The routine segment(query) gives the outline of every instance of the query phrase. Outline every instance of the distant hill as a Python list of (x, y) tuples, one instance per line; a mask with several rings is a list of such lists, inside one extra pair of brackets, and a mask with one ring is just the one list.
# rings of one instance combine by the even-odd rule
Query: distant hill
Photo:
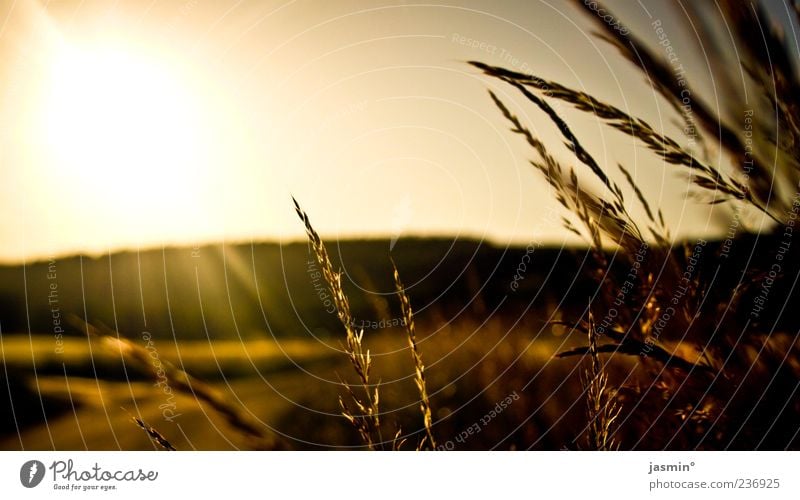
[[(248, 245), (181, 247), (118, 253), (98, 258), (73, 257), (19, 266), (0, 266), (0, 322), (5, 333), (56, 333), (60, 320), (67, 336), (82, 334), (64, 319), (70, 314), (116, 329), (126, 336), (140, 335), (142, 331), (179, 339), (202, 338), (248, 338), (268, 332), (281, 337), (338, 331), (338, 323), (317, 265), (304, 243), (263, 243)], [(389, 240), (327, 242), (333, 259), (345, 272), (344, 284), (349, 293), (354, 314), (368, 328), (398, 315), (391, 272), (390, 256), (395, 260), (420, 318), (433, 314), (451, 317), (467, 312), (489, 313), (499, 305), (503, 310), (542, 306), (569, 295), (589, 296), (588, 284), (576, 271), (584, 252), (536, 248), (512, 290), (513, 277), (526, 252), (524, 248), (502, 248), (474, 240), (402, 239), (391, 248)]]
[[(305, 243), (261, 243), (255, 244), (154, 249), (140, 252), (122, 252), (98, 258), (72, 257), (22, 266), (0, 266), (0, 321), (3, 333), (54, 333), (54, 307), (61, 320), (71, 314), (116, 329), (126, 336), (137, 336), (146, 330), (159, 337), (182, 339), (258, 338), (265, 334), (284, 337), (341, 332), (323, 278)], [(326, 242), (335, 265), (346, 273), (343, 279), (355, 318), (368, 329), (399, 316), (389, 256), (396, 262), (419, 319), (434, 318), (438, 323), (468, 313), (482, 319), (493, 313), (519, 318), (526, 310), (540, 313), (558, 307), (564, 312), (584, 307), (595, 288), (582, 264), (586, 257), (586, 249), (537, 248), (530, 254), (522, 247), (505, 248), (470, 239), (423, 238), (399, 240), (390, 250), (390, 240), (354, 240)], [(719, 292), (728, 294), (738, 283), (764, 280), (781, 238), (761, 235), (740, 237), (727, 250), (727, 258), (717, 258), (720, 242), (709, 242), (700, 269)], [(773, 287), (769, 306), (788, 329), (798, 322), (798, 314), (781, 307), (798, 294), (791, 279)], [(796, 260), (800, 245), (794, 245), (781, 270), (790, 277), (800, 274), (800, 261)], [(65, 335), (83, 335), (73, 325), (64, 323)], [(525, 269), (515, 281), (521, 263)]]

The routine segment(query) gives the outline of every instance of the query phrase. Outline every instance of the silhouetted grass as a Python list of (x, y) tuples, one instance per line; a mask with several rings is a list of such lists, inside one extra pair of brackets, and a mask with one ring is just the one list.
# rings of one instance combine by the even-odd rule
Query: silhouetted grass
[[(718, 147), (727, 152), (732, 165), (712, 162), (644, 121), (583, 92), (534, 76), (475, 61), (469, 64), (513, 88), (539, 109), (562, 135), (570, 152), (600, 183), (604, 192), (596, 193), (581, 185), (579, 171), (563, 166), (494, 92), (489, 95), (515, 134), (521, 135), (537, 154), (531, 163), (550, 184), (559, 202), (581, 225), (564, 218), (565, 229), (585, 237), (592, 249), (592, 258), (585, 270), (597, 286), (588, 311), (589, 321), (567, 321), (571, 328), (588, 332), (590, 345), (564, 351), (560, 356), (588, 356), (591, 362), (585, 380), (589, 416), (588, 435), (590, 449), (611, 449), (617, 441), (625, 448), (796, 448), (800, 415), (798, 349), (797, 336), (790, 331), (775, 329), (780, 316), (766, 316), (761, 307), (773, 283), (793, 279), (788, 267), (732, 269), (724, 264), (732, 244), (712, 247), (704, 241), (673, 244), (662, 210), (651, 205), (627, 167), (616, 165), (647, 216), (643, 222), (631, 217), (627, 200), (607, 165), (600, 165), (548, 102), (552, 99), (566, 103), (646, 145), (657, 158), (682, 170), (711, 204), (730, 203), (766, 214), (774, 223), (771, 234), (791, 236), (797, 214), (798, 146), (800, 116), (797, 65), (793, 54), (760, 6), (723, 0), (717, 19), (732, 26), (736, 44), (741, 48), (749, 89), (756, 89), (772, 106), (755, 118), (753, 130), (731, 126), (727, 118), (746, 110), (738, 93), (729, 89), (722, 104), (725, 109), (714, 112), (699, 99), (692, 100), (693, 115), (702, 145), (719, 136)], [(670, 65), (634, 35), (623, 35), (583, 2), (575, 2), (595, 19), (599, 34), (645, 74), (645, 80), (680, 113), (687, 87), (678, 85)], [(612, 390), (599, 357), (602, 352), (616, 356), (634, 356), (642, 376), (627, 376)], [(797, 244), (773, 248), (775, 263), (798, 257)], [(697, 24), (708, 30), (708, 13), (697, 3), (687, 10)], [(723, 74), (740, 68), (722, 66), (727, 59), (720, 53), (708, 57)], [(610, 424), (617, 420), (630, 431), (624, 436), (617, 435)], [(739, 279), (732, 284), (719, 278), (732, 271)], [(618, 247), (612, 263), (606, 257), (605, 248)], [(711, 51), (721, 49), (711, 42)]]
[(338, 317), (345, 330), (346, 338), (345, 352), (360, 381), (362, 396), (357, 395), (349, 384), (342, 381), (349, 399), (358, 411), (353, 411), (347, 401), (340, 396), (339, 400), (343, 415), (358, 431), (365, 444), (372, 450), (383, 446), (383, 440), (381, 436), (379, 403), (380, 399), (379, 384), (371, 384), (370, 373), (372, 362), (369, 349), (365, 349), (363, 342), (364, 329), (356, 330), (348, 298), (342, 287), (342, 273), (334, 270), (325, 245), (314, 229), (307, 214), (302, 210), (298, 202), (293, 197), (296, 213), (303, 222), (314, 255), (322, 269), (323, 275), (332, 294)]

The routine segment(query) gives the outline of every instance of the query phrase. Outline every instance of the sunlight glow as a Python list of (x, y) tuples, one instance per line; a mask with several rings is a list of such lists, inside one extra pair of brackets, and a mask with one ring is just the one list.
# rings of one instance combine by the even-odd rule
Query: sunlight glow
[(151, 196), (186, 193), (187, 189), (175, 189), (176, 185), (192, 178), (192, 171), (201, 159), (196, 146), (202, 144), (197, 126), (200, 121), (180, 81), (166, 66), (133, 53), (108, 48), (90, 49), (67, 47), (59, 50), (52, 64), (50, 81), (42, 102), (44, 142), (54, 163), (60, 165), (72, 179), (104, 192), (113, 200), (125, 192), (147, 193)]

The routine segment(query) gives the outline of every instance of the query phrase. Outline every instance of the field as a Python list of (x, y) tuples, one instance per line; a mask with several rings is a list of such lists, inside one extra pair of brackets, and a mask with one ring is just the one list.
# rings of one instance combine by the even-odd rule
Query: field
[[(25, 267), (33, 330), (50, 334), (2, 334), (3, 378), (11, 397), (2, 421), (3, 449), (160, 449), (132, 419), (138, 417), (178, 449), (315, 449), (364, 448), (364, 444), (341, 413), (338, 398), (345, 391), (341, 381), (354, 381), (339, 322), (327, 307), (314, 271), (309, 272), (309, 249), (305, 244), (182, 248), (88, 258), (48, 261)], [(415, 311), (419, 350), (425, 364), (434, 430), (440, 449), (583, 449), (586, 445), (586, 396), (582, 378), (586, 363), (555, 355), (585, 344), (585, 333), (554, 322), (579, 313), (592, 290), (590, 280), (574, 270), (582, 252), (538, 249), (532, 258), (546, 273), (532, 271), (512, 290), (514, 264), (527, 252), (524, 248), (503, 249), (472, 241), (412, 240), (399, 242), (392, 253), (398, 267), (406, 269)], [(406, 336), (387, 277), (392, 273), (385, 259), (366, 257), (386, 252), (389, 241), (341, 242), (336, 258), (346, 270), (361, 266), (347, 289), (373, 361), (373, 380), (379, 381), (383, 447), (392, 448), (396, 430), (412, 444), (425, 433)], [(612, 384), (624, 385), (619, 401), (633, 401), (632, 393), (650, 376), (634, 356), (617, 356), (605, 366)], [(660, 436), (640, 437), (654, 410), (628, 413), (630, 402), (622, 407), (627, 417), (614, 435), (623, 445), (642, 450), (665, 445)], [(56, 339), (47, 291), (55, 270), (65, 333)], [(23, 274), (20, 267), (4, 267), (4, 305), (25, 302), (13, 292), (25, 289), (13, 280)], [(252, 283), (270, 300), (262, 304), (265, 316), (240, 314)], [(83, 296), (71, 292), (80, 288), (81, 268), (94, 290), (86, 293), (88, 324), (105, 330), (88, 335), (83, 329)], [(143, 275), (141, 296), (137, 280), (126, 281), (118, 271), (129, 265)], [(773, 441), (791, 440), (797, 425), (786, 422)], [(797, 328), (796, 314), (782, 313), (781, 328)], [(228, 282), (229, 298), (213, 296), (220, 291), (206, 282)], [(105, 326), (116, 324), (122, 342)], [(289, 287), (269, 288), (271, 283), (285, 281)], [(140, 349), (144, 356), (131, 355), (130, 346)], [(144, 299), (147, 328), (140, 318)], [(428, 263), (413, 257), (422, 254), (432, 257)], [(797, 370), (796, 360), (788, 360), (787, 369)], [(27, 322), (21, 320), (14, 329), (24, 331)], [(113, 283), (114, 294), (99, 292)], [(684, 446), (685, 436), (673, 446)]]
[[(26, 268), (31, 316), (41, 321), (33, 327), (53, 332), (48, 275), (55, 272), (65, 333), (58, 339), (53, 335), (3, 334), (2, 345), (6, 381), (10, 381), (11, 401), (3, 422), (3, 448), (48, 449), (150, 449), (153, 443), (130, 419), (135, 415), (157, 428), (179, 449), (220, 449), (282, 446), (295, 449), (361, 446), (338, 409), (339, 376), (350, 375), (335, 316), (327, 312), (307, 263), (308, 247), (295, 244), (281, 249), (277, 245), (231, 246), (225, 249), (208, 247), (199, 251), (206, 259), (194, 266), (199, 250), (190, 248), (45, 262)], [(552, 293), (541, 288), (541, 278), (532, 272), (522, 290), (501, 305), (464, 292), (467, 286), (429, 279), (417, 286), (419, 345), (427, 364), (438, 433), (457, 435), (471, 426), (498, 402), (515, 392), (526, 395), (476, 437), (453, 446), (464, 449), (525, 446), (537, 441), (542, 448), (569, 444), (569, 424), (561, 424), (571, 404), (578, 419), (583, 411), (574, 383), (551, 394), (562, 378), (573, 376), (571, 364), (551, 359), (557, 350), (575, 344), (567, 338), (553, 335), (540, 318), (515, 316), (536, 289), (543, 303), (553, 300)], [(366, 337), (382, 387), (382, 406), (388, 426), (398, 425), (409, 435), (420, 431), (414, 395), (413, 372), (403, 327), (394, 319), (385, 296), (374, 289), (353, 305), (367, 329)], [(433, 272), (459, 280), (455, 267), (471, 261), (470, 273), (491, 272), (497, 258), (516, 259), (523, 249), (499, 249), (473, 242), (458, 242), (434, 241), (399, 242), (393, 256), (401, 263), (404, 256), (426, 252), (437, 260), (436, 270), (421, 266), (417, 271), (422, 277)], [(193, 395), (191, 387), (166, 394), (153, 370), (168, 361), (229, 402), (248, 424), (264, 430), (264, 436), (254, 436), (227, 420), (225, 415)], [(224, 279), (241, 255), (254, 252), (262, 258), (256, 270), (245, 268), (223, 303), (214, 298), (202, 304), (203, 325), (195, 326), (198, 305), (186, 298), (198, 294), (191, 277)], [(87, 292), (89, 323), (99, 325), (117, 324), (121, 336), (147, 350), (151, 364), (130, 360), (117, 343), (80, 332), (82, 296), (73, 292), (80, 287), (81, 268), (94, 290)], [(263, 306), (272, 331), (267, 331), (257, 316), (231, 315), (227, 300), (241, 308), (248, 282), (269, 284), (269, 277), (283, 274), (294, 285), (282, 298), (278, 290), (268, 290), (271, 302)], [(371, 287), (386, 286), (385, 263), (361, 257), (388, 246), (388, 241), (342, 242), (345, 263), (360, 262), (362, 281), (375, 274)], [(142, 315), (137, 283), (126, 282), (116, 270), (140, 264), (144, 278), (147, 331), (140, 322), (124, 323), (119, 319)], [(5, 305), (25, 301), (14, 294), (21, 268), (5, 268)], [(145, 266), (151, 261), (166, 267), (171, 307), (154, 286), (161, 274)], [(541, 431), (534, 434), (530, 425), (514, 429), (530, 416), (533, 404), (543, 406), (534, 416)], [(163, 407), (181, 415), (168, 422), (162, 414)], [(226, 320), (237, 327), (243, 338), (235, 338), (231, 326), (223, 330)], [(542, 262), (555, 258), (555, 253), (542, 251)], [(505, 275), (484, 284), (499, 287)], [(201, 297), (219, 290), (201, 287)], [(114, 283), (114, 294), (98, 292)], [(269, 262), (268, 255), (284, 257)]]

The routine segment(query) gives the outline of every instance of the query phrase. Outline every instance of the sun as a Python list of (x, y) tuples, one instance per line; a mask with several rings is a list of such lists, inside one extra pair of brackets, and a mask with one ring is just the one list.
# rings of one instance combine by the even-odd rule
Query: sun
[(40, 101), (41, 135), (48, 159), (70, 183), (79, 183), (83, 191), (89, 190), (113, 203), (119, 203), (133, 193), (140, 198), (162, 201), (166, 198), (179, 205), (195, 194), (191, 189), (203, 160), (202, 149), (205, 142), (202, 131), (203, 118), (189, 84), (167, 63), (134, 51), (111, 47), (87, 48), (69, 46), (60, 48), (52, 58), (47, 84)]

